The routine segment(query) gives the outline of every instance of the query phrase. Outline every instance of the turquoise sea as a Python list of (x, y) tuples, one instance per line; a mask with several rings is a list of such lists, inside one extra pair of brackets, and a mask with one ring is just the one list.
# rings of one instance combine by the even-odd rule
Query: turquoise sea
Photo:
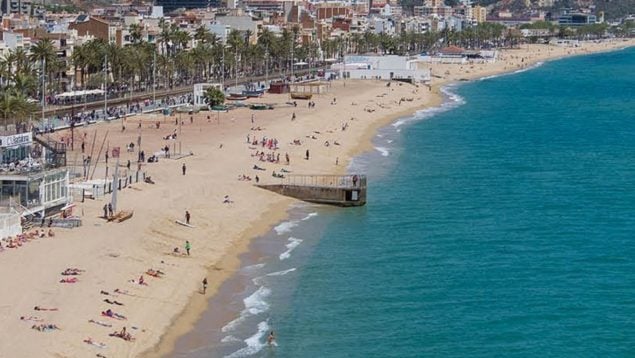
[[(368, 206), (354, 209), (337, 209), (300, 205), (290, 211), (291, 217), (252, 245), (252, 251), (243, 257), (244, 267), (210, 303), (210, 308), (196, 328), (177, 343), (176, 357), (493, 357), (635, 357), (635, 48), (553, 61), (526, 71), (447, 87), (448, 100), (443, 108), (420, 112), (382, 129), (374, 141), (377, 150), (355, 159), (350, 170), (369, 173)], [(264, 344), (269, 330), (276, 331), (277, 347)]]

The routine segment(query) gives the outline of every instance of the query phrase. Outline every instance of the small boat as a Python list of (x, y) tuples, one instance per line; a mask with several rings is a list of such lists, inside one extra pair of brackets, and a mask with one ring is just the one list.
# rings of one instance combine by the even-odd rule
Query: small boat
[(229, 100), (246, 100), (247, 98), (248, 97), (241, 94), (232, 93), (226, 98)]
[(225, 105), (215, 105), (210, 108), (210, 110), (220, 112), (227, 112), (229, 109), (229, 107)]
[(308, 93), (291, 93), (290, 95), (292, 99), (309, 100), (312, 98), (312, 94)]
[(255, 110), (262, 110), (273, 109), (273, 106), (266, 104), (251, 104), (249, 107), (250, 109)]
[(264, 90), (246, 90), (242, 92), (242, 96), (243, 95), (249, 98), (257, 98), (262, 96), (264, 92)]
[(176, 108), (176, 112), (179, 113), (188, 113), (192, 112), (193, 113), (197, 113), (199, 112), (199, 108), (189, 105), (183, 105), (185, 106), (180, 106)]

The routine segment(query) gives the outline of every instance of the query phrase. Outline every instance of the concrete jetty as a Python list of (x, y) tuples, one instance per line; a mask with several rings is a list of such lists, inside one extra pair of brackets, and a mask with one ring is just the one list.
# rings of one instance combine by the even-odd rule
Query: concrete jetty
[(287, 196), (309, 202), (346, 207), (355, 206), (362, 206), (366, 204), (366, 199), (367, 179), (365, 175), (353, 174), (347, 175), (289, 175), (282, 178), (280, 184), (275, 184), (257, 185), (258, 187), (278, 193)]

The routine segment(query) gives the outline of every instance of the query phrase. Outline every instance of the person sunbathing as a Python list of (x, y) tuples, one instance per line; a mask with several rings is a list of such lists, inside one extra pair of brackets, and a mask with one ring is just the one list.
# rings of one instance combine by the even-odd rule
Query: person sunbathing
[(112, 301), (108, 299), (104, 299), (103, 301), (110, 304), (114, 304), (116, 305), (123, 306), (124, 304), (117, 301), (116, 300)]
[(141, 275), (138, 281), (138, 284), (141, 285), (147, 285), (147, 283), (145, 283), (143, 275)]
[[(106, 344), (102, 343), (98, 343), (94, 341), (89, 337), (89, 338), (82, 340), (86, 343), (100, 348), (105, 348), (106, 346)], [(100, 356), (99, 354), (96, 356)]]
[(48, 232), (48, 237), (54, 237), (55, 235), (54, 231), (51, 229), (49, 229)]
[(81, 270), (68, 268), (61, 273), (61, 275), (67, 275), (65, 276), (73, 275), (71, 276), (79, 275), (81, 274)]
[(74, 283), (78, 282), (78, 279), (75, 277), (71, 277), (73, 278), (65, 278), (60, 280), (59, 282), (62, 283)]
[(30, 328), (43, 332), (53, 330), (58, 330), (60, 329), (57, 325), (53, 324), (40, 324), (38, 325), (34, 325)]
[(129, 333), (119, 332), (116, 331), (108, 335), (112, 337), (117, 337), (122, 339), (126, 341), (134, 341), (134, 339)]
[(121, 290), (117, 288), (114, 291), (115, 293), (127, 295), (132, 295), (126, 290)]
[(125, 320), (128, 319), (124, 316), (116, 313), (110, 309), (101, 312), (102, 316), (121, 320)]
[(20, 320), (24, 321), (28, 321), (41, 322), (44, 320), (37, 317), (33, 316), (26, 317), (21, 315)]
[(148, 269), (146, 272), (146, 274), (147, 274), (154, 277), (160, 278), (164, 273), (159, 270)]
[(90, 321), (89, 319), (89, 323), (93, 323), (104, 327), (112, 327), (112, 325), (104, 322), (91, 319)]
[(34, 310), (39, 311), (58, 311), (58, 308), (46, 308), (38, 306), (36, 306), (35, 305)]

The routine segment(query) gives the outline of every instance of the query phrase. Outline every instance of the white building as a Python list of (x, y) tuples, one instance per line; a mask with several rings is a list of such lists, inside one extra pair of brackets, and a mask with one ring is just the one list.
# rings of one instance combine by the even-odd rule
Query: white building
[(209, 87), (214, 87), (222, 91), (222, 85), (219, 83), (200, 83), (194, 85), (193, 95), (194, 99), (194, 107), (200, 108), (208, 106), (205, 100), (205, 93)]
[(430, 71), (427, 69), (419, 69), (417, 65), (418, 60), (407, 57), (394, 55), (380, 56), (362, 56), (350, 55), (345, 57), (345, 62), (332, 65), (331, 69), (339, 73), (346, 78), (359, 79), (405, 80), (408, 80), (414, 83), (426, 82), (430, 80)]

